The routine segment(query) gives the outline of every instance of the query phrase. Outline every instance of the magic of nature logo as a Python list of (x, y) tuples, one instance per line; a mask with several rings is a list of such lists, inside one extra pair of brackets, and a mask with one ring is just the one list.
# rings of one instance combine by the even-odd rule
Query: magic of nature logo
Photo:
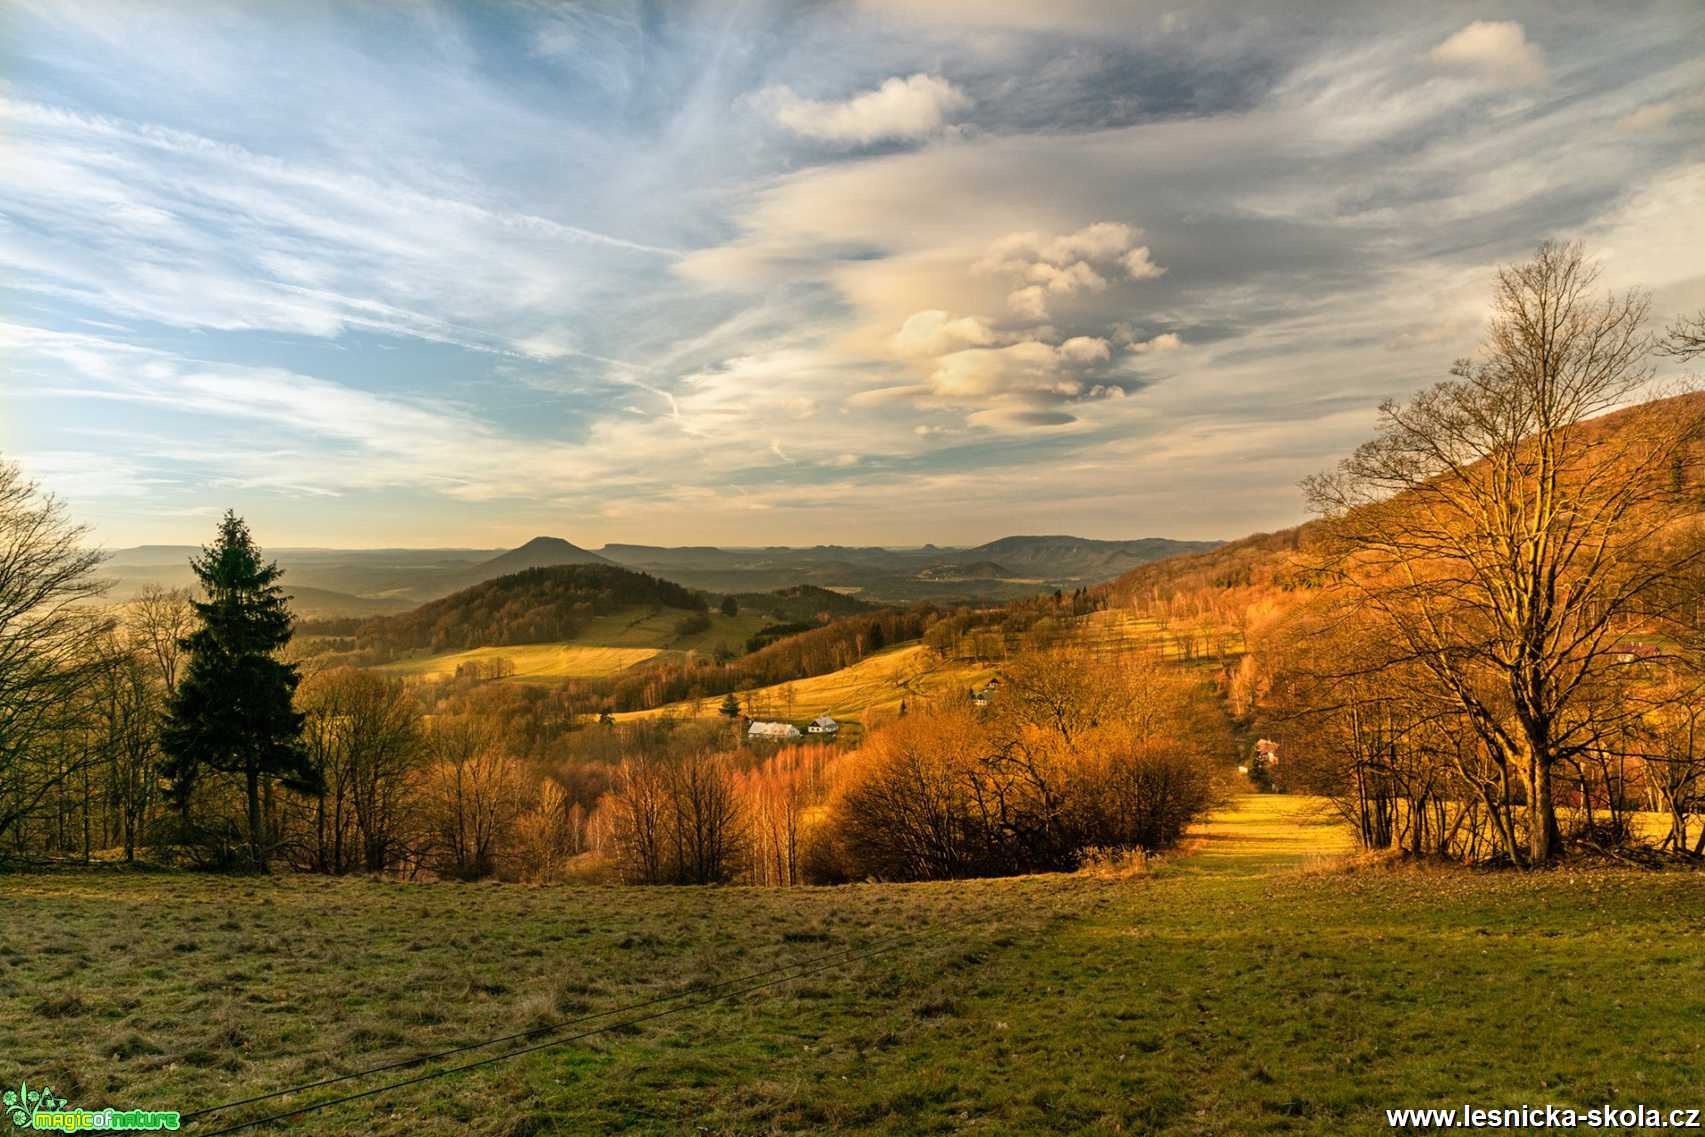
[(180, 1126), (180, 1114), (176, 1111), (89, 1109), (68, 1106), (67, 1099), (57, 1096), (50, 1087), (43, 1086), (33, 1089), (23, 1081), (17, 1090), (6, 1090), (0, 1097), (0, 1103), (16, 1128), (73, 1133), (84, 1131), (177, 1130)]

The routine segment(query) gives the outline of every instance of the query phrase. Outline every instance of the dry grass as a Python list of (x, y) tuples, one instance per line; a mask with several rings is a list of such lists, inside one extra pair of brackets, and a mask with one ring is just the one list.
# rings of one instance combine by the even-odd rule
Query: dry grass
[(1381, 1107), (1441, 1103), (1696, 1104), (1705, 1008), (1705, 890), (1696, 874), (1604, 870), (1517, 875), (1457, 871), (1307, 872), (1309, 862), (1343, 853), (1342, 831), (1318, 823), (1306, 798), (1246, 798), (1197, 833), (1194, 855), (1172, 855), (1140, 874), (800, 890), (406, 884), (294, 877), (254, 880), (95, 870), (0, 879), (0, 1008), (7, 1082), (46, 1083), (79, 1104), (193, 1108), (439, 1047), (704, 985), (918, 929), (938, 933), (925, 947), (868, 960), (766, 992), (319, 1113), (278, 1131), (323, 1134), (714, 1133), (1386, 1133)]
[(675, 634), (675, 627), (688, 613), (677, 610), (636, 607), (594, 618), (578, 638), (569, 642), (488, 647), (403, 660), (382, 666), (378, 670), (409, 676), (433, 679), (451, 676), (461, 664), (503, 659), (515, 666), (511, 680), (525, 682), (554, 682), (568, 678), (604, 678), (664, 655), (713, 650), (720, 645), (738, 653), (747, 639), (769, 620), (749, 611), (728, 618), (719, 612), (710, 612), (711, 628), (684, 638)]
[[(755, 689), (753, 704), (770, 716), (802, 721), (825, 713), (844, 720), (855, 719), (868, 710), (895, 711), (903, 700), (915, 703), (944, 696), (964, 693), (987, 682), (997, 669), (992, 665), (940, 659), (925, 646), (916, 643), (899, 646), (869, 657), (847, 668), (823, 675)], [(696, 703), (680, 702), (649, 710), (616, 715), (617, 719), (670, 715), (681, 717), (716, 715), (719, 699), (705, 699)]]

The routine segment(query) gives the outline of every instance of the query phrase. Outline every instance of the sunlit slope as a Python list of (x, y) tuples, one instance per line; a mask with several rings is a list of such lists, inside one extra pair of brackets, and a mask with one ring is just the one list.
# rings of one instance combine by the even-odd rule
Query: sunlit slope
[(504, 661), (514, 668), (502, 678), (520, 681), (547, 682), (570, 678), (600, 678), (609, 676), (655, 657), (661, 649), (581, 645), (577, 643), (554, 643), (482, 648), (383, 665), (379, 670), (421, 678), (436, 679), (451, 677), (464, 665)]
[(644, 606), (624, 609), (594, 618), (576, 639), (564, 642), (486, 647), (403, 660), (381, 666), (382, 672), (434, 679), (450, 676), (463, 664), (502, 660), (514, 665), (511, 680), (552, 683), (567, 678), (603, 678), (667, 653), (710, 652), (723, 645), (738, 653), (747, 639), (769, 621), (763, 614), (743, 611), (732, 618), (713, 611), (709, 614), (710, 628), (684, 637), (675, 631), (688, 612)]
[(1163, 658), (1181, 662), (1211, 658), (1244, 650), (1243, 639), (1232, 630), (1211, 626), (1200, 621), (1178, 620), (1164, 622), (1129, 608), (1110, 608), (1086, 614), (1071, 625), (1071, 642), (1102, 655), (1114, 655), (1134, 651), (1156, 652)]
[[(839, 671), (741, 692), (742, 707), (750, 705), (755, 715), (794, 721), (828, 714), (839, 719), (855, 719), (867, 710), (897, 710), (902, 701), (916, 702), (964, 692), (985, 683), (997, 671), (993, 665), (957, 660), (942, 660), (922, 644), (908, 644), (877, 654)], [(718, 714), (719, 697), (681, 703), (615, 716), (619, 719), (669, 714), (678, 716)]]
[[(867, 710), (897, 710), (902, 700), (912, 703), (965, 693), (988, 682), (1000, 669), (996, 662), (941, 658), (922, 643), (894, 647), (836, 672), (740, 692), (741, 704), (757, 716), (800, 722), (825, 713), (842, 720), (855, 719)], [(1126, 609), (1098, 611), (1062, 623), (1062, 646), (1087, 648), (1103, 658), (1129, 652), (1156, 652), (1172, 660), (1189, 658), (1188, 630), (1165, 628), (1159, 622)], [(616, 715), (620, 719), (666, 714), (684, 716), (717, 714), (721, 698), (677, 702), (656, 708)]]

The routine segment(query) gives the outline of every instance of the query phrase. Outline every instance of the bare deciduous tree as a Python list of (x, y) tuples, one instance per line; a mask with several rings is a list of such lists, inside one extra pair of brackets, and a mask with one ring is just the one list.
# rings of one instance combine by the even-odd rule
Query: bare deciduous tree
[(732, 879), (741, 867), (746, 845), (743, 812), (727, 757), (705, 752), (693, 752), (673, 758), (642, 755), (624, 760), (609, 798), (615, 835), (616, 860), (623, 877), (632, 883), (719, 883)]
[(1705, 310), (1693, 316), (1677, 318), (1670, 326), (1659, 348), (1662, 353), (1681, 360), (1690, 360), (1705, 355)]
[(426, 773), (423, 803), (429, 818), (435, 866), (442, 875), (475, 880), (494, 873), (523, 805), (523, 786), (519, 764), (501, 749), (497, 741), (469, 723), (435, 721), (427, 738), (434, 762)]
[(148, 657), (168, 695), (175, 689), (184, 652), (182, 641), (197, 627), (192, 595), (185, 589), (167, 589), (148, 584), (126, 607), (124, 622), (126, 633), (133, 647)]
[(76, 695), (103, 664), (101, 646), (108, 621), (89, 607), (104, 589), (93, 575), (103, 557), (86, 544), (87, 530), (68, 521), (61, 503), (24, 477), (16, 465), (0, 461), (0, 839), (9, 834), (53, 792), (79, 771), (82, 760), (96, 760), (93, 751), (75, 761), (45, 755), (48, 740), (77, 706)]
[(1499, 271), (1489, 336), (1479, 357), (1459, 363), (1448, 380), (1402, 405), (1386, 403), (1379, 434), (1333, 472), (1305, 482), (1312, 503), (1328, 520), (1318, 569), (1358, 608), (1377, 617), (1392, 635), (1381, 667), (1404, 668), (1427, 682), (1433, 700), (1462, 714), (1499, 769), (1520, 777), (1527, 804), (1526, 849), (1510, 850), (1532, 864), (1549, 861), (1559, 848), (1552, 779), (1558, 765), (1588, 751), (1608, 725), (1588, 709), (1588, 694), (1622, 661), (1617, 639), (1697, 553), (1672, 551), (1673, 525), (1688, 491), (1689, 445), (1698, 433), (1698, 414), (1689, 403), (1642, 408), (1612, 432), (1586, 421), (1631, 401), (1650, 378), (1645, 295), (1595, 296), (1596, 269), (1575, 245), (1546, 244), (1531, 261)]

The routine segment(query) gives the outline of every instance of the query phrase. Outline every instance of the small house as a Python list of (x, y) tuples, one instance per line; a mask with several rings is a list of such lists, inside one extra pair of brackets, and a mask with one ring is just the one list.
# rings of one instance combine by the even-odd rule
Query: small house
[(771, 740), (785, 740), (802, 738), (801, 732), (791, 723), (767, 721), (753, 721), (748, 726), (747, 735), (748, 739)]
[(834, 735), (838, 733), (839, 725), (837, 721), (830, 716), (824, 715), (812, 720), (807, 727), (807, 733), (818, 735)]

